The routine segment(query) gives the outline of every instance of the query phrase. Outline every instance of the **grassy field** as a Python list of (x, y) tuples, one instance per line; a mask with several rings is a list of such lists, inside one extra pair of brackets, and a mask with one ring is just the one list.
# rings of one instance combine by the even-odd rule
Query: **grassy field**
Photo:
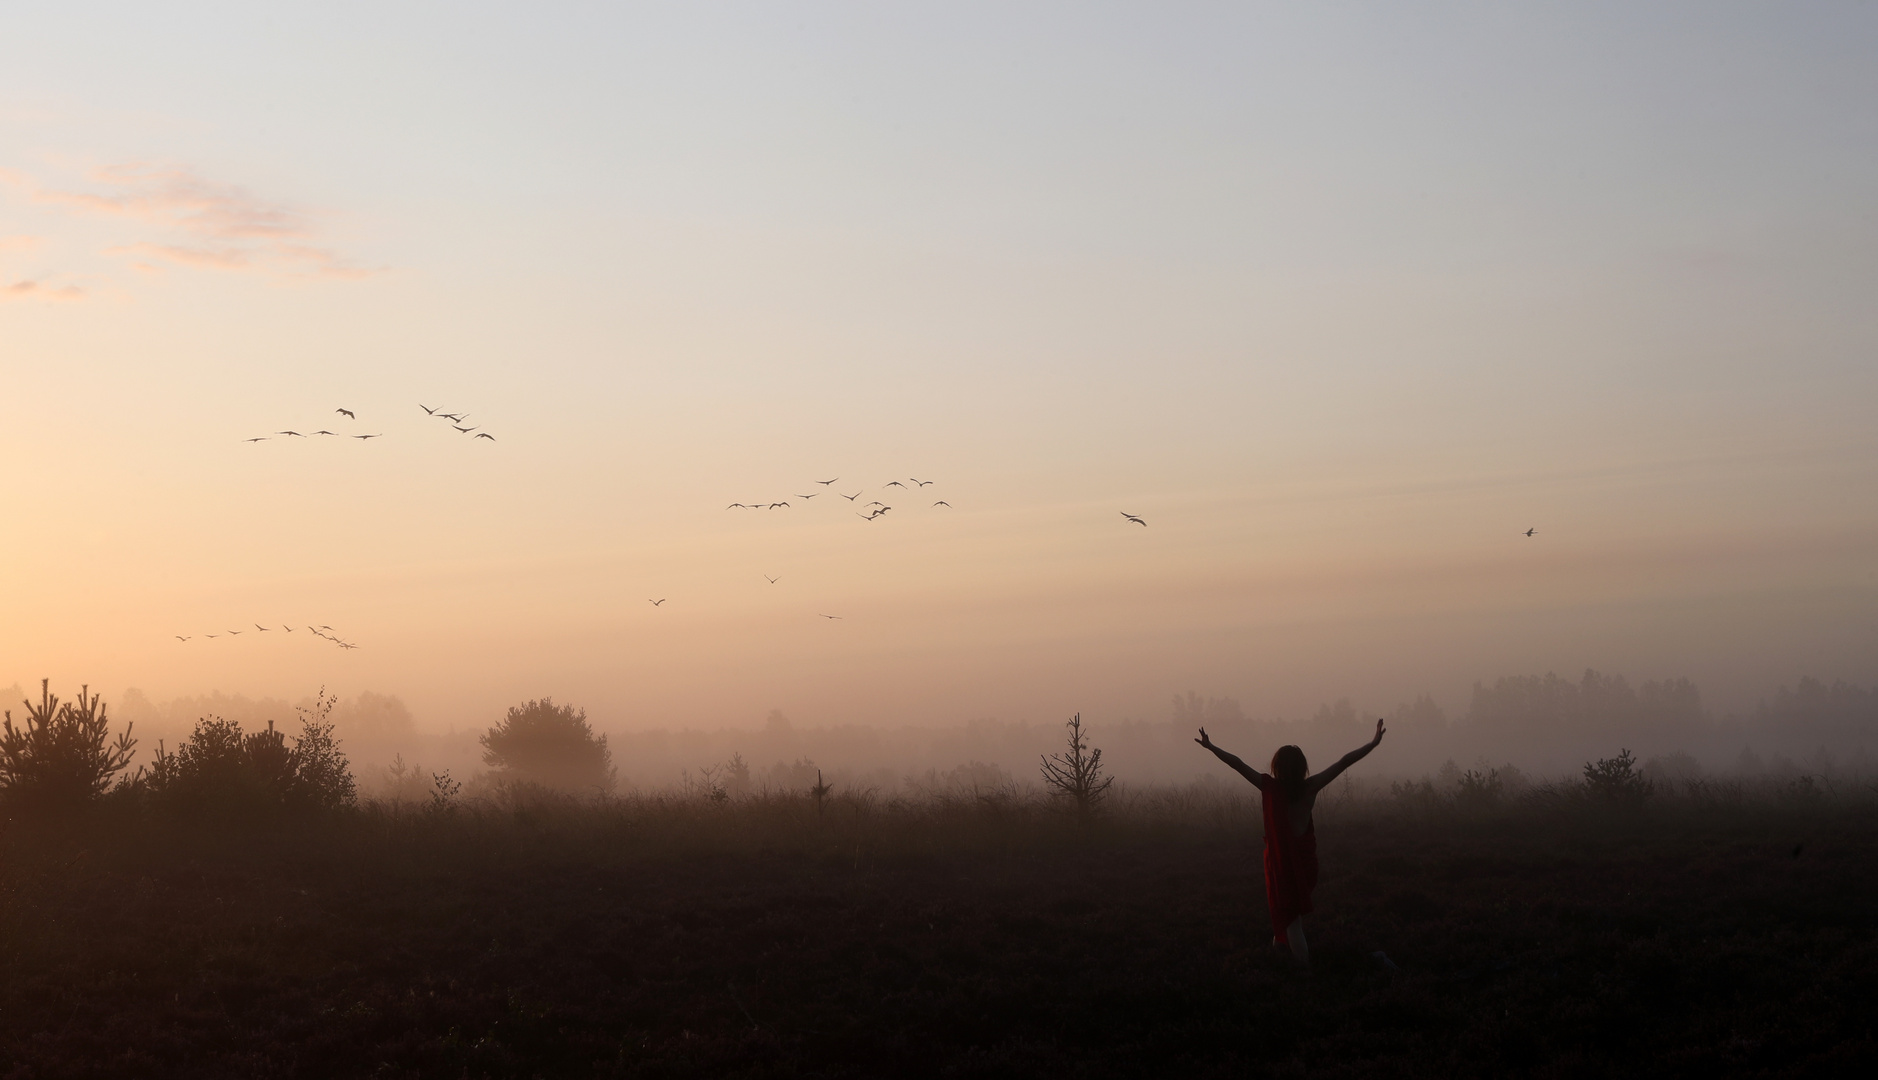
[(469, 805), (447, 814), (380, 808), (299, 824), (206, 828), (108, 810), (79, 823), (12, 822), (0, 845), (0, 1076), (44, 1076), (1108, 1076), (1843, 1075), (1878, 1068), (1877, 810), (1871, 802), (1665, 799), (1628, 814), (1567, 799), (1471, 811), (1390, 800), (1334, 802), (1319, 809), (1324, 874), (1311, 929), (1316, 965), (1308, 978), (1271, 956), (1259, 875), (1256, 804), (1215, 790), (1136, 792), (1087, 830), (1044, 807), (1013, 800), (832, 800), (820, 815), (805, 797), (711, 803), (647, 797), (594, 807)]

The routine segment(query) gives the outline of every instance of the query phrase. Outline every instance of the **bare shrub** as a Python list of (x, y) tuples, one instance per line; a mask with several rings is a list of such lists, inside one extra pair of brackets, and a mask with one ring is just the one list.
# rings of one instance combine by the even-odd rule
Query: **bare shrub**
[(1454, 800), (1461, 806), (1473, 808), (1483, 808), (1492, 806), (1500, 802), (1504, 791), (1504, 785), (1498, 769), (1468, 769), (1461, 774)]
[(83, 687), (76, 702), (62, 702), (49, 692), (49, 680), (42, 680), (42, 700), (38, 706), (23, 700), (27, 710), (24, 726), (16, 729), (9, 710), (0, 729), (0, 789), (9, 805), (25, 808), (69, 809), (101, 796), (115, 776), (127, 767), (135, 745), (129, 726), (113, 740), (104, 703)]
[(499, 771), (497, 779), (523, 781), (548, 788), (581, 793), (600, 793), (613, 789), (617, 772), (612, 768), (606, 735), (595, 736), (582, 709), (553, 703), (548, 697), (508, 709), (505, 719), (480, 737), (484, 763)]
[(1076, 714), (1066, 725), (1069, 730), (1067, 752), (1043, 757), (1041, 764), (1042, 777), (1052, 795), (1071, 800), (1080, 818), (1086, 819), (1097, 809), (1113, 782), (1113, 777), (1102, 776), (1101, 750), (1088, 747), (1080, 716)]

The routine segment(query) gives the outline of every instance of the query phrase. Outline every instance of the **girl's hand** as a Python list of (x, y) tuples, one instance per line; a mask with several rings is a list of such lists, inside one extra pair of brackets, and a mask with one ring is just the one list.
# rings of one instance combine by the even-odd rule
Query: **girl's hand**
[(1379, 718), (1376, 723), (1376, 732), (1371, 745), (1375, 745), (1380, 743), (1385, 733), (1385, 724), (1383, 719)]
[(1212, 745), (1205, 729), (1202, 726), (1199, 730), (1199, 737), (1193, 740), (1204, 748), (1212, 749)]

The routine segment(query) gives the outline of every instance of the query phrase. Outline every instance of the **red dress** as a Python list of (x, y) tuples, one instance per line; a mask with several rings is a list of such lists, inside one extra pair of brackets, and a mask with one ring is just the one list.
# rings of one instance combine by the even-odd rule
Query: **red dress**
[(1288, 925), (1298, 917), (1312, 911), (1312, 895), (1319, 876), (1314, 827), (1299, 837), (1291, 830), (1291, 809), (1285, 800), (1279, 783), (1274, 782), (1262, 790), (1264, 834), (1264, 868), (1268, 903), (1275, 938), (1285, 938)]

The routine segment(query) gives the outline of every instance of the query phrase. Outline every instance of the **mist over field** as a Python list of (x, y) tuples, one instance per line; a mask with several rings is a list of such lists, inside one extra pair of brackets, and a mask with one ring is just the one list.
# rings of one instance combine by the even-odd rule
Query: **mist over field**
[[(1298, 744), (1313, 762), (1328, 762), (1366, 740), (1373, 719), (1386, 718), (1391, 734), (1387, 750), (1366, 763), (1363, 782), (1345, 782), (1373, 792), (1400, 780), (1435, 780), (1451, 788), (1461, 771), (1498, 769), (1518, 787), (1574, 778), (1587, 763), (1630, 750), (1648, 774), (1672, 784), (1708, 776), (1789, 781), (1806, 775), (1856, 784), (1878, 773), (1878, 690), (1808, 679), (1777, 690), (1744, 712), (1723, 713), (1704, 702), (1699, 688), (1686, 679), (1632, 683), (1621, 675), (1587, 671), (1572, 679), (1554, 674), (1506, 677), (1480, 683), (1457, 709), (1425, 695), (1381, 709), (1363, 708), (1343, 698), (1296, 717), (1258, 717), (1233, 698), (1175, 694), (1161, 717), (1084, 718), (1111, 774), (1130, 785), (1240, 782), (1191, 741), (1203, 725), (1217, 741), (1260, 763), (1281, 744)], [(773, 709), (759, 724), (636, 729), (588, 712), (590, 726), (609, 740), (617, 791), (685, 790), (715, 777), (735, 795), (806, 791), (820, 774), (846, 788), (907, 795), (1037, 788), (1039, 759), (1062, 748), (1061, 718), (989, 718), (947, 726), (802, 723)], [(367, 691), (340, 700), (330, 717), (367, 797), (417, 799), (429, 792), (432, 774), (447, 771), (475, 791), (487, 791), (490, 777), (478, 739), (502, 717), (498, 708), (456, 726), (422, 722), (399, 697)], [(292, 727), (311, 696), (294, 699), (213, 694), (158, 702), (133, 689), (109, 701), (120, 724), (132, 724), (146, 763), (159, 743), (178, 746), (205, 716), (237, 721), (245, 730)], [(408, 779), (391, 775), (394, 762), (411, 770)], [(6, 692), (16, 704), (26, 695), (17, 685)]]

